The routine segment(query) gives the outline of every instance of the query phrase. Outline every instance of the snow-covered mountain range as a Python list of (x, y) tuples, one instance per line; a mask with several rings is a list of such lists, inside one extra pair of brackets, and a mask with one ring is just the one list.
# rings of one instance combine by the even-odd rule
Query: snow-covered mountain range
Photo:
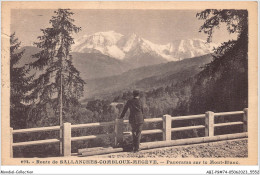
[(133, 59), (140, 62), (140, 58), (136, 59), (136, 57), (143, 57), (145, 54), (146, 59), (144, 60), (148, 61), (147, 57), (151, 56), (162, 59), (158, 62), (169, 61), (177, 61), (182, 60), (186, 58), (190, 58), (207, 54), (212, 52), (213, 47), (217, 47), (218, 45), (214, 43), (207, 44), (205, 40), (197, 39), (177, 40), (164, 45), (156, 44), (134, 34), (126, 36), (116, 32), (112, 31), (106, 32), (100, 32), (90, 35), (86, 35), (76, 41), (72, 48), (72, 52), (89, 53), (101, 53), (103, 54), (119, 60), (129, 60)]

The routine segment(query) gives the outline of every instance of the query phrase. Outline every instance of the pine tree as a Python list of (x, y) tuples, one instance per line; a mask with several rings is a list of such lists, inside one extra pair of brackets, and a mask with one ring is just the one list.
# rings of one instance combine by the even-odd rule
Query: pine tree
[(19, 52), (20, 44), (21, 44), (15, 36), (14, 32), (10, 37), (10, 115), (11, 127), (16, 128), (14, 129), (22, 128), (25, 126), (26, 114), (28, 107), (22, 103), (25, 97), (25, 92), (27, 92), (30, 88), (29, 84), (33, 76), (28, 76), (27, 74), (29, 70), (29, 69), (23, 66), (24, 67), (19, 67), (18, 65), (24, 53), (24, 50), (20, 51)]
[(213, 57), (214, 59), (211, 63), (207, 64), (197, 77), (197, 81), (192, 91), (191, 105), (193, 113), (199, 113), (207, 111), (205, 110), (220, 111), (226, 111), (241, 110), (248, 106), (248, 10), (225, 10), (207, 9), (197, 14), (198, 18), (205, 21), (200, 30), (208, 35), (208, 42), (211, 42), (214, 30), (219, 27), (221, 23), (226, 24), (228, 32), (237, 34), (237, 40), (230, 40), (222, 43), (220, 47), (216, 48)]
[(50, 21), (51, 27), (45, 29), (41, 29), (44, 35), (37, 37), (40, 41), (34, 44), (42, 51), (32, 56), (38, 60), (31, 64), (31, 67), (42, 72), (34, 81), (34, 87), (27, 99), (33, 102), (34, 106), (30, 113), (30, 119), (29, 123), (33, 123), (36, 122), (36, 125), (57, 125), (58, 121), (62, 122), (58, 116), (63, 114), (63, 116), (67, 121), (69, 117), (70, 107), (79, 105), (78, 99), (83, 95), (84, 81), (81, 79), (79, 71), (72, 65), (72, 57), (70, 54), (72, 44), (74, 44), (74, 40), (71, 35), (80, 31), (80, 27), (78, 27), (73, 24), (74, 20), (70, 17), (74, 14), (68, 9), (58, 9)]

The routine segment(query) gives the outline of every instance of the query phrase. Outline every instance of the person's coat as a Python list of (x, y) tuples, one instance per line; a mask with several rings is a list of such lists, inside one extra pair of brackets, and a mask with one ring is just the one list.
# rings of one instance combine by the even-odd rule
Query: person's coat
[(123, 118), (124, 117), (126, 112), (128, 109), (128, 108), (130, 109), (129, 122), (131, 124), (142, 124), (144, 121), (143, 111), (143, 107), (142, 103), (139, 98), (135, 98), (128, 100), (121, 114), (120, 118)]

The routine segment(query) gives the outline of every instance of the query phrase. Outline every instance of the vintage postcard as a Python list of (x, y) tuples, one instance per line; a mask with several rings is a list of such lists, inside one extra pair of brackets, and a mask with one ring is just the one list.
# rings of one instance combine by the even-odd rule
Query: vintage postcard
[(2, 122), (1, 129), (2, 165), (51, 165), (55, 166), (92, 165), (165, 165), (172, 166), (183, 165), (187, 166), (202, 165), (258, 165), (258, 111), (257, 76), (258, 66), (257, 57), (258, 19), (257, 2), (111, 2), (38, 2), (2, 2), (2, 55), (1, 90), (2, 96), (1, 115)]

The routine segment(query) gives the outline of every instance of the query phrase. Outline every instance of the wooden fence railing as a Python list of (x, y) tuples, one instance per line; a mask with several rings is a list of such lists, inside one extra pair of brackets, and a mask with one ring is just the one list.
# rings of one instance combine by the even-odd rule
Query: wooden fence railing
[[(13, 148), (15, 147), (22, 146), (37, 145), (54, 143), (58, 143), (62, 144), (62, 156), (71, 156), (71, 142), (81, 140), (88, 140), (107, 137), (114, 136), (115, 146), (121, 145), (119, 144), (122, 143), (124, 135), (124, 123), (128, 123), (128, 120), (116, 119), (115, 121), (107, 122), (72, 125), (69, 123), (64, 123), (62, 127), (58, 126), (35, 128), (13, 130), (13, 128), (10, 128), (11, 137), (10, 138), (10, 147), (11, 157), (13, 157)], [(205, 137), (214, 137), (214, 128), (218, 127), (236, 125), (243, 125), (243, 132), (246, 133), (247, 131), (248, 109), (246, 108), (242, 111), (226, 112), (218, 113), (214, 113), (209, 111), (204, 114), (185, 116), (181, 116), (173, 117), (169, 115), (165, 115), (161, 118), (151, 118), (145, 119), (145, 123), (158, 122), (163, 122), (163, 129), (142, 130), (142, 135), (159, 133), (163, 133), (163, 141), (170, 141), (171, 139), (172, 132), (189, 130), (198, 129), (205, 129)], [(26, 133), (39, 132), (43, 131), (62, 131), (62, 139), (51, 139), (32, 141), (13, 143), (13, 134)], [(71, 129), (81, 128), (100, 127), (102, 126), (114, 126), (114, 132), (112, 133), (106, 134), (92, 135), (75, 137), (71, 137)], [(182, 127), (172, 128), (172, 122), (180, 120), (185, 120), (198, 119), (200, 118), (205, 119), (205, 125), (190, 126)], [(215, 116), (231, 116), (234, 115), (243, 115), (243, 121), (235, 122), (221, 123), (215, 124), (214, 121)], [(233, 138), (237, 136), (232, 136)]]

